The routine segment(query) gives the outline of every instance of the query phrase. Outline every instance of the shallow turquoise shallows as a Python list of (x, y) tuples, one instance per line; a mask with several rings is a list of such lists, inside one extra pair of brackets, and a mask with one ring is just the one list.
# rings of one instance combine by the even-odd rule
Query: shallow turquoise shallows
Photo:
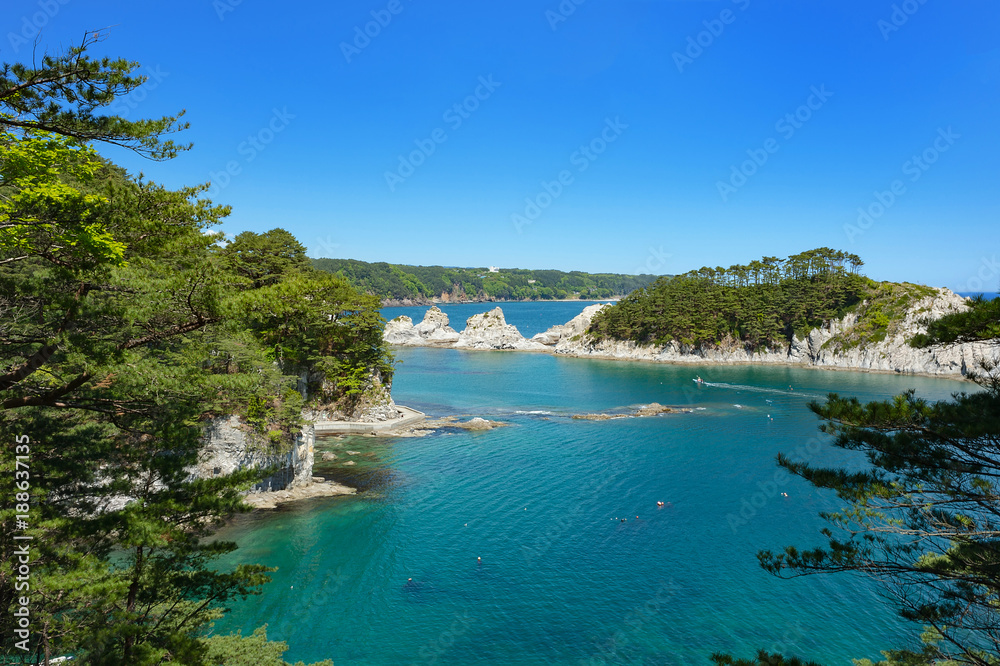
[[(400, 349), (393, 393), (396, 401), (436, 416), (482, 416), (511, 424), (490, 432), (443, 431), (425, 438), (320, 440), (316, 452), (333, 451), (338, 459), (317, 465), (317, 473), (359, 487), (359, 495), (311, 501), (245, 517), (221, 534), (242, 546), (231, 559), (279, 567), (262, 595), (239, 603), (216, 631), (250, 631), (267, 622), (269, 638), (290, 643), (287, 661), (333, 659), (338, 664), (706, 664), (716, 650), (748, 656), (760, 648), (803, 656), (829, 664), (850, 664), (850, 658), (877, 657), (880, 650), (911, 645), (920, 629), (903, 623), (884, 604), (875, 585), (848, 575), (779, 580), (760, 570), (755, 555), (759, 549), (822, 545), (820, 512), (843, 506), (839, 500), (776, 468), (774, 456), (781, 451), (816, 464), (861, 464), (857, 457), (831, 447), (806, 405), (832, 391), (876, 400), (913, 388), (922, 396), (941, 400), (970, 386), (947, 380), (777, 367), (696, 367), (562, 358), (533, 353)], [(597, 422), (571, 419), (572, 414), (621, 411), (650, 402), (692, 408), (693, 412)], [(584, 304), (556, 304), (523, 334), (529, 335), (577, 314)], [(548, 304), (503, 304), (509, 321), (534, 321)], [(691, 380), (698, 374), (708, 383), (700, 387)]]

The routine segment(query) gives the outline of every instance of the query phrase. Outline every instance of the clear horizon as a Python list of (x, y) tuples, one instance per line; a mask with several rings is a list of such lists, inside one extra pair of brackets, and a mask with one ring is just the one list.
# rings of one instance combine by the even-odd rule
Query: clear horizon
[(705, 265), (724, 266), (826, 246), (858, 254), (872, 279), (917, 282), (967, 293), (1000, 289), (997, 232), (1000, 139), (995, 120), (1000, 94), (1000, 6), (980, 0), (956, 5), (930, 0), (851, 2), (820, 6), (758, 0), (586, 2), (582, 0), (521, 1), (492, 6), (386, 0), (350, 1), (331, 6), (311, 1), (280, 10), (235, 0), (182, 0), (166, 10), (138, 3), (58, 0), (13, 1), (0, 42), (4, 62), (29, 62), (34, 57), (79, 43), (85, 31), (103, 30), (91, 53), (137, 61), (150, 81), (108, 111), (133, 119), (186, 111), (191, 128), (175, 138), (195, 148), (164, 164), (151, 162), (119, 149), (98, 147), (107, 158), (170, 188), (212, 182), (209, 198), (234, 208), (222, 231), (289, 229), (312, 255), (414, 265), (502, 266), (587, 272), (676, 274)]

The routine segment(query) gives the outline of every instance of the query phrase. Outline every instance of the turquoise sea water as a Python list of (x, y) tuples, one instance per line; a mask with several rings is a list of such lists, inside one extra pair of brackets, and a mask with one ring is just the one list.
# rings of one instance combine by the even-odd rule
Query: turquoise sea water
[[(946, 380), (788, 368), (680, 366), (561, 358), (540, 354), (403, 348), (393, 388), (395, 400), (434, 415), (482, 416), (511, 424), (490, 432), (445, 431), (421, 439), (322, 439), (316, 448), (336, 452), (337, 461), (317, 464), (317, 472), (360, 488), (358, 496), (316, 500), (242, 518), (221, 535), (241, 544), (235, 559), (280, 567), (262, 595), (238, 604), (217, 631), (250, 630), (268, 622), (268, 637), (290, 643), (287, 661), (333, 659), (338, 664), (705, 664), (713, 651), (731, 651), (746, 657), (760, 647), (839, 665), (911, 643), (918, 631), (896, 619), (869, 582), (845, 575), (781, 581), (760, 570), (755, 555), (759, 549), (822, 544), (820, 511), (839, 508), (840, 501), (777, 469), (773, 457), (781, 450), (820, 465), (859, 462), (818, 437), (816, 418), (805, 405), (831, 391), (868, 399), (885, 398), (909, 388), (938, 400), (969, 386)], [(692, 413), (599, 422), (572, 420), (571, 414), (624, 409), (651, 402), (695, 408)], [(537, 330), (575, 316), (584, 304), (536, 304), (503, 304), (509, 322), (531, 319), (538, 305), (559, 306)], [(709, 383), (700, 387), (690, 381), (697, 373)]]

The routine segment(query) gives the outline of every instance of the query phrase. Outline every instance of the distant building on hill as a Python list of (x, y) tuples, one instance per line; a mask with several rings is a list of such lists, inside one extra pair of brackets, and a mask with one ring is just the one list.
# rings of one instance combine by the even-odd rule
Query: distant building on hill
[(491, 266), (489, 268), (489, 272), (493, 273), (497, 273), (500, 271), (499, 267)]

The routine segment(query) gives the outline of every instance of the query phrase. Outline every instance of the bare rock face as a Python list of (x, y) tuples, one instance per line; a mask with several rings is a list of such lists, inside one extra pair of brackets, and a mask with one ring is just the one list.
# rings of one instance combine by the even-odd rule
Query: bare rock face
[(535, 335), (531, 340), (547, 346), (553, 346), (564, 340), (569, 341), (584, 334), (589, 327), (594, 316), (602, 309), (610, 305), (601, 303), (588, 306), (578, 315), (565, 324), (553, 326), (546, 331)]
[(407, 316), (399, 316), (386, 323), (383, 334), (383, 339), (390, 344), (401, 345), (411, 345), (418, 338), (411, 318)]
[(513, 325), (507, 324), (502, 310), (497, 306), (491, 311), (470, 317), (467, 321), (466, 329), (462, 332), (454, 347), (460, 349), (499, 350), (544, 351), (548, 348), (540, 343), (526, 340)]
[(314, 458), (315, 433), (312, 425), (305, 425), (296, 441), (286, 450), (276, 450), (262, 437), (254, 433), (242, 424), (239, 416), (213, 418), (207, 425), (205, 433), (205, 445), (202, 450), (197, 465), (190, 470), (193, 477), (202, 479), (229, 474), (243, 469), (276, 467), (277, 472), (260, 482), (253, 490), (259, 491), (270, 491), (309, 485), (311, 481)]
[(425, 314), (423, 321), (414, 327), (411, 317), (401, 316), (387, 322), (383, 335), (384, 340), (390, 344), (405, 346), (447, 346), (458, 341), (460, 335), (449, 326), (449, 319), (447, 314), (434, 305)]
[(436, 306), (432, 306), (425, 314), (423, 320), (415, 329), (420, 338), (432, 344), (450, 344), (458, 341), (460, 334), (450, 327), (448, 315)]

